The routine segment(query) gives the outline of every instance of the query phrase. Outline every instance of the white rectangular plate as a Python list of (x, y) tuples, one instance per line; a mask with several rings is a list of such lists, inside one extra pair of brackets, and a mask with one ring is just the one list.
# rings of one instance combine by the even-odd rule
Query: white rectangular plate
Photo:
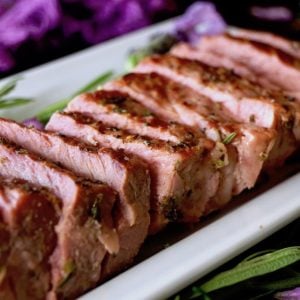
[[(162, 299), (168, 297), (263, 239), (300, 216), (300, 175), (298, 167), (291, 166), (277, 172), (284, 174), (279, 181), (284, 181), (278, 185), (268, 182), (252, 191), (239, 197), (224, 211), (211, 217), (192, 228), (176, 226), (148, 240), (136, 261), (136, 265), (82, 297), (82, 299), (89, 300), (103, 299), (108, 300), (123, 299), (121, 300)], [(37, 99), (35, 103), (17, 109), (0, 112), (4, 116), (21, 120), (32, 116), (45, 106), (69, 95), (104, 71), (113, 69), (118, 72), (122, 72), (126, 56), (132, 48), (145, 45), (152, 34), (168, 31), (172, 28), (171, 20), (108, 42), (22, 73), (24, 78), (13, 95), (33, 97)], [(165, 249), (166, 244), (173, 244)]]

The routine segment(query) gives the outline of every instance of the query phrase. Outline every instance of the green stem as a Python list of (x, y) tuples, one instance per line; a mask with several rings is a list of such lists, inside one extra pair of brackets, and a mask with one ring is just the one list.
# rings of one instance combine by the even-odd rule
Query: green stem
[(82, 93), (88, 92), (96, 89), (99, 85), (103, 84), (113, 77), (113, 71), (109, 71), (102, 74), (74, 93), (71, 97), (63, 99), (50, 105), (38, 113), (36, 116), (37, 119), (44, 124), (48, 122), (48, 121), (54, 112), (63, 110), (74, 97)]
[(216, 276), (202, 285), (201, 287), (205, 292), (209, 292), (233, 285), (246, 280), (252, 278), (270, 273), (278, 270), (288, 266), (300, 260), (300, 247), (291, 247), (279, 250), (253, 258), (249, 260), (244, 261), (232, 269), (221, 273)]

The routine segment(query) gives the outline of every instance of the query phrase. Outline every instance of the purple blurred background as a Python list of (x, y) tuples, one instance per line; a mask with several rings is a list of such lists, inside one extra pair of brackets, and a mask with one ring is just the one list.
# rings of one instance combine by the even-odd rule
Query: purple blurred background
[[(182, 13), (194, 1), (166, 0), (112, 0), (108, 1), (98, 0), (0, 0), (0, 77), (2, 77), (85, 48), (117, 36)], [(300, 13), (299, 2), (294, 0), (270, 1), (230, 1), (214, 0), (215, 4), (228, 23), (234, 25), (267, 29), (297, 38), (299, 34), (299, 19)]]

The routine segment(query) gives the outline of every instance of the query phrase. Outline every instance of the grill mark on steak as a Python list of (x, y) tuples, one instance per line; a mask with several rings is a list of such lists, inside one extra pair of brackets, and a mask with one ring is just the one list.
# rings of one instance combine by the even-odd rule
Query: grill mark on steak
[[(195, 133), (194, 131), (175, 122), (167, 122), (157, 117), (147, 108), (125, 94), (115, 91), (100, 90), (94, 93), (82, 94), (70, 102), (66, 110), (70, 112), (79, 112), (110, 125), (128, 130), (131, 133), (146, 136), (176, 143), (196, 144), (200, 137), (195, 137)], [(123, 100), (117, 102), (110, 99), (115, 99), (115, 98)]]
[(249, 40), (263, 43), (269, 45), (282, 51), (296, 58), (300, 59), (300, 45), (299, 41), (297, 41), (289, 40), (281, 36), (268, 32), (259, 31), (255, 31), (247, 29), (237, 28), (232, 28), (228, 30), (228, 34), (232, 36)]
[[(56, 228), (57, 236), (57, 244), (54, 252), (51, 257), (50, 261), (52, 269), (52, 291), (49, 295), (60, 297), (75, 297), (96, 285), (100, 277), (100, 265), (107, 251), (118, 252), (118, 238), (112, 224), (111, 211), (116, 199), (115, 193), (105, 185), (77, 177), (65, 170), (60, 168), (54, 164), (40, 158), (25, 149), (8, 142), (6, 139), (0, 138), (0, 152), (1, 162), (0, 175), (6, 177), (13, 177), (28, 181), (36, 185), (45, 186), (54, 194), (62, 200), (62, 215)], [(102, 217), (101, 221), (94, 219), (90, 212), (96, 201), (96, 207)]]
[[(135, 71), (143, 73), (155, 72), (167, 77), (192, 89), (196, 92), (209, 98), (213, 101), (221, 104), (230, 112), (231, 118), (240, 123), (251, 123), (254, 118), (256, 126), (276, 130), (278, 134), (276, 144), (269, 157), (268, 164), (272, 167), (283, 162), (296, 148), (296, 141), (295, 132), (297, 131), (294, 111), (288, 110), (283, 104), (289, 106), (288, 98), (282, 94), (272, 93), (258, 85), (236, 75), (224, 68), (217, 68), (209, 66), (197, 61), (182, 58), (168, 55), (162, 56), (154, 56), (147, 58), (141, 62)], [(294, 128), (290, 128), (293, 122)]]
[(218, 36), (205, 37), (194, 47), (184, 44), (179, 45), (172, 50), (172, 53), (179, 56), (196, 59), (210, 65), (232, 69), (238, 74), (274, 90), (284, 90), (292, 96), (299, 96), (300, 90), (298, 86), (298, 82), (300, 78), (300, 60), (293, 57), (269, 45), (258, 42), (237, 38), (227, 35), (216, 35)]

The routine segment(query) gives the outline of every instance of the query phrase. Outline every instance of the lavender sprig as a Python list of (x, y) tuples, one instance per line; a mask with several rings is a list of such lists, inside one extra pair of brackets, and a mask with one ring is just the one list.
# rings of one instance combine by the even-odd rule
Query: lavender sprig
[(279, 300), (299, 300), (300, 298), (300, 287), (299, 287), (292, 290), (276, 293), (274, 297)]

